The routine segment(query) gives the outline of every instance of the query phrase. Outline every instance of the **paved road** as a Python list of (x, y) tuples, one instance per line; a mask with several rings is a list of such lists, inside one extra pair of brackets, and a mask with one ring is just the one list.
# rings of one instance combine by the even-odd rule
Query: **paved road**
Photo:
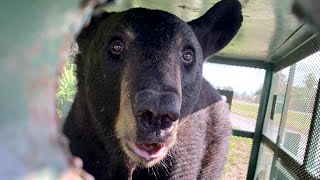
[[(231, 112), (230, 114), (231, 124), (232, 122), (232, 127), (235, 129), (246, 131), (253, 132), (255, 131), (256, 121), (255, 119), (251, 119), (238, 114), (234, 113)], [(275, 142), (276, 142), (277, 137), (278, 133), (278, 126), (269, 121), (269, 122), (267, 125), (268, 127), (266, 132), (264, 132), (269, 138)]]
[(254, 132), (255, 130), (255, 128), (256, 120), (245, 117), (238, 114), (232, 113), (231, 111), (230, 116), (231, 121), (233, 129), (237, 129), (245, 131)]

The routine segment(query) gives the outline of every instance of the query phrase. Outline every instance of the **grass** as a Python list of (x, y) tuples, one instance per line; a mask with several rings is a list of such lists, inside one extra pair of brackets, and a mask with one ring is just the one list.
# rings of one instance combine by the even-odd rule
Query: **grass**
[(251, 153), (252, 139), (232, 136), (230, 142), (229, 149), (228, 160), (225, 167), (224, 174), (222, 178), (224, 180), (242, 179), (246, 179), (250, 156)]
[(256, 120), (258, 113), (259, 105), (255, 103), (250, 103), (238, 101), (233, 100), (232, 102), (231, 111), (232, 112), (240, 115), (251, 119)]
[[(306, 128), (309, 127), (312, 115), (311, 113), (306, 113), (290, 110), (288, 110), (286, 121), (286, 123), (287, 127), (302, 131), (306, 131), (310, 128)], [(259, 108), (259, 104), (255, 103), (251, 103), (233, 100), (231, 108), (231, 112), (235, 113), (253, 120), (254, 121), (256, 121), (258, 113)], [(277, 113), (279, 114), (275, 114), (274, 118), (274, 122), (277, 124), (281, 123), (280, 122), (281, 114)]]
[(63, 72), (63, 73), (59, 79), (60, 84), (58, 88), (56, 97), (57, 99), (57, 113), (59, 117), (60, 118), (61, 118), (66, 114), (68, 113), (68, 109), (70, 108), (66, 108), (65, 105), (69, 105), (73, 101), (77, 88), (76, 90), (76, 85), (77, 81), (75, 76), (75, 72), (76, 66), (69, 60), (64, 67)]

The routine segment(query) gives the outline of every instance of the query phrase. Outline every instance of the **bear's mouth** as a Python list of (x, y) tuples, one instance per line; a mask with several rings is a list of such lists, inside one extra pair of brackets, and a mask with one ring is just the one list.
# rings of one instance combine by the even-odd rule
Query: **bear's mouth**
[(166, 153), (168, 149), (166, 144), (162, 143), (133, 143), (129, 141), (127, 141), (127, 145), (130, 150), (138, 156), (142, 158), (146, 161), (151, 161), (155, 159), (157, 159), (161, 157)]

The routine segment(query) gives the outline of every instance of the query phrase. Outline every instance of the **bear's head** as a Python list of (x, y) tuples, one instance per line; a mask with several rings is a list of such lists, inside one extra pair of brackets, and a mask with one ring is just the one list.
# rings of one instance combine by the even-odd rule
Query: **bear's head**
[(131, 161), (141, 166), (149, 167), (161, 161), (167, 154), (169, 150), (174, 144), (181, 119), (191, 113), (193, 107), (197, 101), (200, 89), (204, 59), (225, 47), (237, 32), (241, 25), (242, 19), (240, 3), (236, 0), (223, 0), (215, 5), (202, 16), (190, 22), (185, 22), (174, 15), (163, 11), (138, 8), (116, 13), (104, 13), (94, 16), (88, 26), (81, 31), (77, 38), (80, 53), (76, 62), (78, 70), (77, 76), (79, 89), (85, 96), (91, 119), (95, 125), (99, 135), (105, 139), (110, 138), (110, 132), (114, 134), (122, 150)]

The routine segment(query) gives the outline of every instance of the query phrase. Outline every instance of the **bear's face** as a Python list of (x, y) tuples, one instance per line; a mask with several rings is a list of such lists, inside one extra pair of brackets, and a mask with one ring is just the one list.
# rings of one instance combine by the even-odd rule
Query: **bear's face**
[[(190, 113), (197, 100), (200, 88), (204, 58), (219, 50), (229, 42), (239, 28), (242, 20), (240, 9), (237, 5), (238, 13), (231, 12), (222, 14), (235, 21), (231, 24), (229, 29), (223, 29), (226, 23), (215, 20), (212, 12), (208, 15), (193, 21), (188, 24), (172, 14), (161, 11), (138, 8), (119, 13), (104, 13), (92, 19), (90, 26), (84, 29), (78, 37), (77, 40), (82, 56), (81, 62), (77, 62), (79, 87), (85, 94), (91, 117), (101, 136), (106, 139), (110, 136), (110, 132), (115, 134), (120, 143), (121, 148), (132, 162), (145, 167), (150, 167), (162, 160), (174, 144), (177, 134), (177, 130), (181, 119)], [(226, 0), (231, 4), (239, 4), (232, 0)], [(204, 21), (212, 22), (209, 27)], [(215, 22), (217, 29), (212, 30)], [(227, 36), (220, 34), (225, 31)], [(208, 33), (212, 34), (206, 37)]]

